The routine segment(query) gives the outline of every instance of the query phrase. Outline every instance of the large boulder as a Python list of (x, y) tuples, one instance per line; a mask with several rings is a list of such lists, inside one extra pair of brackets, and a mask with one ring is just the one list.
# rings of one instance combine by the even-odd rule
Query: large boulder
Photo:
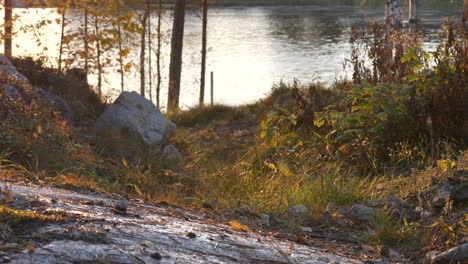
[(3, 71), (11, 80), (9, 81), (16, 82), (24, 82), (28, 84), (30, 84), (29, 79), (24, 75), (17, 70), (12, 63), (8, 58), (2, 55), (0, 55), (0, 71)]
[[(138, 154), (162, 154), (169, 138), (175, 133), (176, 126), (166, 118), (152, 102), (135, 92), (123, 92), (115, 101), (115, 102), (104, 111), (93, 126), (92, 131), (97, 136), (116, 139), (119, 143), (112, 146), (114, 151), (121, 152), (117, 154), (131, 155)], [(169, 149), (165, 152), (174, 152)]]
[(21, 99), (22, 97), (21, 93), (14, 87), (10, 85), (6, 84), (2, 84), (1, 86), (0, 84), (0, 91), (1, 89), (4, 93), (6, 95), (12, 98), (13, 99), (18, 100), (16, 99)]
[(60, 114), (63, 119), (67, 121), (71, 124), (73, 124), (74, 120), (75, 114), (73, 110), (66, 101), (59, 96), (56, 95), (39, 88), (38, 90), (41, 97), (47, 101), (51, 103), (51, 104)]

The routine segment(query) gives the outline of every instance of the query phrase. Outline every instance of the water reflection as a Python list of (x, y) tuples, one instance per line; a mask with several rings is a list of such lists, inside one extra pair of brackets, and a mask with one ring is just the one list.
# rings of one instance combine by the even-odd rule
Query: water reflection
[[(207, 81), (209, 85), (209, 73), (214, 70), (215, 78), (215, 101), (231, 104), (241, 104), (260, 98), (271, 89), (272, 84), (281, 80), (290, 81), (296, 78), (303, 82), (320, 81), (326, 84), (330, 84), (346, 75), (342, 68), (342, 64), (349, 50), (350, 24), (361, 22), (364, 16), (367, 20), (374, 17), (381, 21), (383, 17), (383, 7), (372, 3), (364, 9), (358, 4), (346, 4), (345, 1), (314, 1), (314, 4), (294, 5), (215, 6), (209, 10), (208, 41)], [(29, 30), (27, 32), (17, 28), (18, 34), (14, 40), (15, 55), (45, 55), (53, 65), (57, 60), (60, 26), (54, 20), (60, 16), (52, 9), (14, 9), (20, 18), (20, 24)], [(198, 103), (198, 95), (200, 72), (201, 20), (196, 13), (189, 11), (186, 16), (186, 22), (182, 79), (181, 104), (185, 107)], [(455, 15), (458, 11), (453, 4), (441, 1), (441, 7), (437, 9), (430, 7), (421, 11), (426, 32), (429, 37), (427, 45), (438, 40), (434, 37), (439, 30), (442, 16)], [(172, 22), (169, 14), (164, 20), (163, 27), (166, 37), (163, 49), (163, 81), (161, 98), (165, 100), (167, 93), (167, 76), (169, 60), (169, 44), (168, 37)], [(106, 69), (105, 90), (111, 99), (118, 95), (120, 88), (120, 80), (116, 65)], [(138, 69), (133, 69), (126, 77), (126, 90), (139, 90)], [(81, 20), (79, 11), (70, 10), (71, 23), (68, 28), (75, 31)], [(46, 18), (54, 22), (34, 31), (31, 26)], [(131, 61), (138, 63), (138, 50), (136, 47), (131, 54)], [(91, 83), (96, 83), (96, 76), (90, 76)], [(157, 22), (154, 14), (151, 21)], [(116, 56), (111, 51), (107, 56)], [(153, 66), (152, 76), (156, 75)]]

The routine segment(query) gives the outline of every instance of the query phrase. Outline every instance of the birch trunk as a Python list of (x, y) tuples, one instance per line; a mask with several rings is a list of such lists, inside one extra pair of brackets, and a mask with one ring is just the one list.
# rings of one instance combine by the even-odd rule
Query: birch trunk
[(156, 55), (157, 63), (157, 79), (156, 94), (156, 99), (158, 109), (160, 106), (160, 96), (161, 76), (161, 50), (162, 40), (161, 29), (162, 9), (162, 0), (159, 0), (158, 5), (158, 13), (157, 32), (157, 36), (158, 34), (157, 41), (157, 51)]
[(149, 93), (149, 97), (151, 101), (153, 101), (152, 90), (152, 58), (151, 54), (152, 44), (151, 23), (151, 0), (147, 0), (147, 7), (149, 14), (147, 19), (148, 29), (148, 70), (149, 88), (148, 86)]
[(122, 38), (121, 19), (121, 11), (120, 4), (119, 0), (116, 0), (117, 22), (118, 38), (119, 58), (120, 77), (121, 85), (121, 92), (125, 91), (124, 90), (124, 73), (122, 47)]
[[(101, 40), (100, 36), (99, 23), (99, 19), (97, 14), (95, 14), (94, 24), (95, 28), (96, 40), (96, 46), (97, 56), (96, 61), (98, 73), (98, 94), (101, 98), (102, 96), (102, 74), (101, 55), (101, 45), (100, 40)], [(98, 8), (97, 4), (96, 2), (95, 6), (96, 10)]]
[(146, 7), (145, 9), (142, 20), (141, 19), (142, 30), (141, 34), (140, 59), (140, 92), (141, 96), (145, 97), (145, 57), (146, 41), (146, 37), (147, 23), (149, 11)]

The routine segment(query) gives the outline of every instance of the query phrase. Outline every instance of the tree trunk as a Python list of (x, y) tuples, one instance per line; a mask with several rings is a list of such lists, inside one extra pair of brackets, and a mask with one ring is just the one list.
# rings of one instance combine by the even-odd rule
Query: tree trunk
[(168, 110), (173, 111), (177, 110), (179, 106), (180, 87), (182, 64), (183, 36), (184, 30), (185, 4), (185, 0), (175, 0), (174, 18), (172, 35), (171, 46), (171, 51), (169, 71), (169, 80), (168, 103)]
[(88, 64), (89, 52), (89, 47), (88, 24), (88, 17), (89, 13), (86, 1), (85, 3), (84, 12), (84, 43), (85, 57), (84, 68), (86, 80), (87, 82), (89, 68)]
[(62, 10), (62, 15), (61, 34), (59, 51), (58, 70), (60, 72), (62, 72), (62, 62), (63, 48), (64, 36), (65, 22), (67, 6), (67, 2), (68, 1), (64, 0), (62, 2), (63, 5)]
[(158, 7), (158, 18), (157, 33), (158, 37), (157, 42), (157, 51), (156, 55), (157, 63), (157, 79), (156, 94), (156, 98), (157, 106), (159, 109), (160, 105), (160, 96), (161, 76), (161, 50), (162, 40), (161, 29), (162, 9), (162, 0), (159, 0)]
[(199, 105), (202, 106), (204, 105), (205, 89), (206, 62), (207, 34), (207, 17), (208, 1), (206, 0), (201, 0), (203, 1), (203, 5), (202, 7), (203, 11), (202, 32), (202, 49), (201, 54), (202, 52), (201, 65), (201, 71), (200, 86), (200, 90)]
[(125, 91), (124, 90), (124, 73), (122, 47), (122, 38), (121, 21), (121, 17), (120, 10), (121, 12), (119, 0), (116, 0), (117, 22), (118, 38), (119, 58), (120, 77), (121, 85), (121, 92)]
[(150, 101), (153, 101), (152, 90), (152, 57), (151, 50), (152, 46), (151, 21), (151, 0), (147, 0), (147, 8), (149, 13), (147, 21), (148, 27), (148, 73), (149, 85), (148, 89), (149, 91), (149, 95)]
[(145, 97), (145, 57), (146, 39), (146, 35), (147, 23), (149, 10), (150, 9), (146, 8), (145, 9), (142, 20), (141, 19), (142, 30), (141, 34), (140, 59), (140, 92), (141, 96)]
[(5, 9), (5, 27), (4, 48), (4, 55), (10, 59), (12, 59), (12, 8), (12, 0), (6, 0), (4, 1)]
[(415, 34), (417, 31), (417, 26), (419, 22), (419, 13), (418, 15), (419, 0), (409, 0), (409, 30), (410, 34)]
[[(96, 41), (97, 59), (98, 79), (98, 93), (101, 98), (102, 95), (102, 74), (101, 55), (101, 49), (100, 38), (99, 23), (98, 21), (99, 19), (97, 14), (95, 14), (95, 21), (94, 19), (95, 25)], [(97, 2), (95, 8), (97, 9)]]
[(391, 9), (392, 4), (392, 0), (385, 0), (385, 20), (386, 32), (386, 36), (390, 36), (392, 28), (392, 16), (391, 12), (392, 8)]
[(393, 28), (396, 29), (400, 29), (401, 22), (400, 19), (400, 9), (398, 4), (398, 0), (393, 0), (392, 2), (392, 6), (393, 24)]

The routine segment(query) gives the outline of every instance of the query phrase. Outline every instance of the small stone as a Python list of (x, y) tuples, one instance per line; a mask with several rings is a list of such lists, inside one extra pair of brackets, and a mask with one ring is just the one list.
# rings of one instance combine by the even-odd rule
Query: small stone
[(374, 218), (376, 214), (376, 210), (373, 208), (368, 207), (358, 204), (357, 204), (353, 206), (348, 213), (353, 217), (363, 222), (369, 222), (374, 219)]
[(288, 213), (295, 215), (298, 215), (305, 214), (309, 212), (307, 208), (303, 205), (296, 205), (298, 206), (294, 206), (288, 209)]
[(427, 263), (454, 263), (463, 262), (463, 261), (468, 259), (468, 243), (464, 243), (464, 244), (454, 247), (443, 252), (438, 254), (436, 254), (433, 252), (428, 253), (426, 256)]
[(312, 228), (308, 227), (300, 226), (299, 229), (304, 232), (308, 232), (310, 233), (314, 230)]
[(157, 260), (161, 260), (162, 258), (161, 254), (156, 252), (156, 253), (151, 254), (151, 256), (152, 258)]
[(194, 239), (198, 236), (193, 232), (189, 232), (187, 235), (189, 238)]
[(442, 192), (437, 193), (435, 197), (433, 198), (432, 203), (435, 207), (441, 207), (445, 205), (446, 201), (448, 201), (450, 198), (450, 192), (446, 191), (442, 191)]
[(422, 207), (416, 207), (414, 210), (415, 213), (420, 213), (424, 211), (424, 208)]
[(9, 231), (10, 229), (9, 225), (5, 223), (0, 223), (0, 231)]
[(122, 214), (126, 214), (127, 210), (127, 203), (125, 202), (121, 202), (117, 203), (114, 207), (114, 212)]
[(369, 207), (377, 207), (378, 205), (379, 204), (375, 202), (367, 199), (367, 200), (364, 201), (364, 204)]
[(279, 219), (276, 215), (272, 214), (269, 214), (269, 218), (270, 222), (269, 220), (270, 225), (279, 225), (283, 223), (281, 219)]
[(423, 210), (425, 211), (421, 212), (420, 216), (423, 218), (429, 217), (433, 215), (433, 213), (427, 210)]
[(410, 208), (411, 205), (409, 201), (408, 200), (405, 200), (401, 201), (401, 207), (406, 208)]
[(266, 214), (260, 214), (260, 217), (263, 224), (267, 226), (270, 226), (270, 216)]
[(241, 207), (237, 210), (240, 212), (244, 214), (247, 214), (251, 212), (251, 208), (248, 206), (243, 206), (245, 207)]
[(462, 202), (468, 200), (468, 183), (463, 183), (459, 185), (451, 192), (453, 199), (457, 202)]
[(394, 262), (399, 263), (403, 262), (402, 261), (402, 259), (399, 253), (390, 248), (386, 246), (383, 246), (380, 252), (381, 255), (389, 258)]
[(11, 261), (10, 257), (6, 256), (1, 256), (0, 259), (0, 263), (10, 263)]
[(387, 206), (390, 208), (396, 208), (396, 209), (401, 207), (402, 205), (402, 203), (400, 199), (395, 196), (393, 196), (393, 195), (389, 197), (387, 202)]

